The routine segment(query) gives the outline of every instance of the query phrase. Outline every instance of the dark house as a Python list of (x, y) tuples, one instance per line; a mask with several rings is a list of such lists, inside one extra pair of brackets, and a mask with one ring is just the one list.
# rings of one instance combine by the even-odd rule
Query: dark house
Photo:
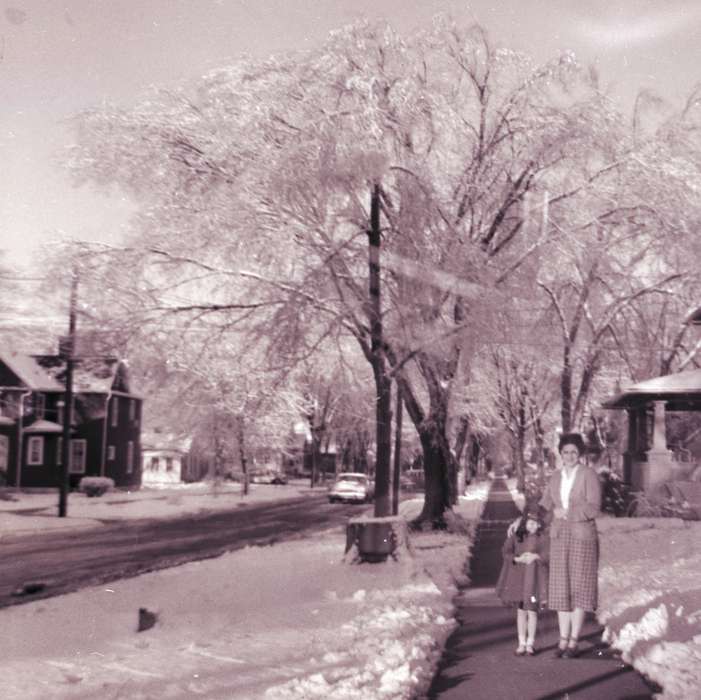
[(86, 357), (75, 360), (73, 383), (74, 395), (71, 410), (67, 411), (65, 405), (65, 361), (60, 355), (27, 355), (0, 349), (0, 483), (21, 488), (58, 486), (61, 464), (63, 425), (66, 415), (70, 412), (71, 434), (69, 473), (71, 486), (75, 487), (83, 476), (105, 476), (113, 479), (117, 487), (139, 487), (141, 482), (140, 430), (142, 399), (131, 392), (126, 364), (114, 357)]

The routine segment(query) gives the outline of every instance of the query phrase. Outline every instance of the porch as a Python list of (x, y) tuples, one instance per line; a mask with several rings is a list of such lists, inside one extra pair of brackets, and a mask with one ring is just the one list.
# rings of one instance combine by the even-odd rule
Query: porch
[(626, 410), (628, 427), (626, 450), (623, 455), (624, 463), (623, 479), (636, 491), (653, 492), (666, 483), (691, 481), (698, 473), (698, 464), (694, 454), (683, 446), (669, 444), (667, 432), (667, 414), (681, 412), (698, 412), (701, 416), (701, 370), (691, 370), (644, 381), (634, 384), (602, 404), (605, 409)]

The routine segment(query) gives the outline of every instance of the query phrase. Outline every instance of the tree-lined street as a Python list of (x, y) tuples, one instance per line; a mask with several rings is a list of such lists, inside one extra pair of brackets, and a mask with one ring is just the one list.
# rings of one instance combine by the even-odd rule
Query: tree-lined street
[[(601, 622), (624, 656), (654, 676), (660, 661), (685, 669), (698, 626), (696, 580), (682, 567), (683, 590), (667, 577), (659, 592), (654, 581), (675, 563), (695, 560), (687, 545), (701, 473), (701, 343), (701, 100), (700, 10), (693, 3), (603, 2), (556, 8), (546, 2), (334, 0), (321, 11), (312, 3), (147, 0), (135, 14), (129, 3), (33, 0), (0, 13), (0, 65), (8, 98), (0, 122), (0, 150), (9, 154), (0, 176), (0, 293), (0, 494), (8, 506), (1, 522), (16, 523), (26, 488), (58, 490), (61, 532), (1, 536), (0, 605), (18, 637), (47, 609), (65, 624), (80, 607), (73, 590), (94, 606), (108, 663), (85, 655), (85, 637), (75, 633), (71, 660), (48, 634), (43, 684), (97, 688), (125, 692), (155, 688), (164, 678), (145, 667), (196, 647), (171, 572), (187, 574), (191, 617), (218, 643), (203, 687), (196, 664), (175, 665), (167, 690), (173, 697), (214, 694), (232, 686), (227, 664), (259, 664), (256, 653), (242, 661), (230, 651), (247, 635), (245, 600), (265, 642), (282, 634), (281, 668), (244, 686), (278, 698), (409, 697), (454, 620), (449, 601), (463, 576), (485, 483), (508, 477), (510, 510), (538, 502), (559, 461), (561, 435), (575, 432), (582, 470), (570, 472), (553, 514), (566, 519), (576, 473), (602, 489), (602, 516), (587, 502), (587, 531), (603, 545), (589, 550), (602, 591)], [(166, 626), (153, 632), (161, 647), (134, 646), (127, 621), (140, 588), (169, 591)], [(371, 507), (331, 505), (318, 489), (343, 472), (367, 486)], [(652, 512), (656, 543), (675, 530), (654, 574), (639, 563), (642, 525), (623, 521)], [(274, 545), (278, 546), (303, 614), (268, 627), (265, 615), (282, 607)], [(115, 485), (153, 512), (130, 522), (94, 517), (110, 511)], [(99, 526), (72, 530), (70, 484)], [(487, 527), (476, 553), (493, 570), (502, 534)], [(23, 648), (11, 646), (16, 696), (29, 690)], [(285, 502), (259, 503), (263, 488), (292, 487), (293, 478), (305, 483)], [(236, 491), (230, 508), (195, 511), (210, 484), (212, 497)], [(107, 612), (96, 584), (116, 587), (124, 579), (119, 610)], [(357, 558), (345, 571), (334, 557), (350, 520), (347, 534)], [(323, 630), (301, 652), (292, 639), (300, 623)], [(16, 266), (17, 240), (45, 242)], [(684, 642), (681, 662), (664, 648), (669, 630)], [(633, 608), (620, 605), (620, 580), (636, 589)], [(251, 567), (231, 588), (228, 561)], [(420, 496), (400, 514), (400, 484)], [(194, 514), (171, 519), (185, 491)], [(295, 558), (315, 572), (307, 590)], [(450, 561), (432, 562), (433, 537)], [(222, 626), (219, 593), (225, 586), (229, 602)], [(55, 517), (44, 504), (26, 517)], [(258, 606), (258, 585), (266, 590), (268, 608)], [(200, 586), (200, 566), (216, 576)], [(171, 487), (173, 496), (142, 495)]]

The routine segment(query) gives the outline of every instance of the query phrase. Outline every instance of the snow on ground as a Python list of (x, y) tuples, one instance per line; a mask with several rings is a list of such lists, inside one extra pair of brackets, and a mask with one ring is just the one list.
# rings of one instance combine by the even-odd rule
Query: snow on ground
[(607, 641), (623, 652), (623, 658), (637, 669), (662, 686), (664, 690), (659, 696), (665, 700), (691, 700), (699, 697), (701, 684), (701, 551), (698, 546), (701, 539), (701, 522), (656, 518), (603, 518), (598, 521), (601, 543), (600, 594), (599, 620), (607, 626)]
[[(469, 554), (472, 528), (463, 533), (411, 533), (414, 558), (380, 564), (344, 564), (345, 533), (335, 528), (306, 539), (240, 550), (226, 555), (1, 610), (0, 656), (3, 660), (2, 698), (36, 700), (47, 698), (194, 698), (285, 700), (295, 698), (352, 700), (398, 699), (418, 696), (430, 681), (444, 641), (454, 625), (452, 600)], [(665, 700), (695, 699), (701, 686), (701, 523), (670, 519), (600, 518), (598, 522), (601, 544), (599, 620), (607, 627), (606, 637), (632, 665), (665, 688), (659, 697)], [(37, 528), (73, 518), (73, 526), (100, 525), (92, 515), (106, 509), (109, 519), (175, 514), (231, 506), (230, 498), (241, 500), (235, 486), (229, 485), (216, 495), (192, 488), (159, 493), (111, 494), (104, 501), (71, 495), (68, 519), (38, 516)], [(474, 525), (481, 514), (489, 482), (473, 485), (455, 510)], [(249, 500), (267, 500), (301, 495), (305, 486), (276, 487), (258, 484)], [(6, 533), (4, 516), (13, 517), (12, 524), (34, 519), (11, 512), (28, 508), (28, 497), (22, 493), (19, 502), (0, 501), (0, 528)], [(154, 611), (159, 619), (153, 628), (137, 634), (138, 608)], [(401, 513), (410, 519), (421, 506), (421, 498), (401, 503)], [(49, 499), (44, 506), (55, 513)]]
[[(344, 564), (345, 532), (333, 529), (306, 539), (240, 550), (227, 555), (1, 610), (0, 656), (3, 660), (3, 698), (190, 698), (194, 697), (280, 700), (290, 698), (398, 699), (411, 697), (429, 683), (443, 642), (454, 626), (452, 602), (468, 556), (473, 526), (458, 533), (414, 533), (411, 538), (415, 557), (379, 564)], [(471, 487), (454, 511), (466, 520), (477, 523), (489, 484), (481, 483)], [(137, 634), (138, 610), (141, 606), (158, 614), (154, 628)], [(422, 499), (402, 502), (400, 513), (409, 518), (419, 511)]]

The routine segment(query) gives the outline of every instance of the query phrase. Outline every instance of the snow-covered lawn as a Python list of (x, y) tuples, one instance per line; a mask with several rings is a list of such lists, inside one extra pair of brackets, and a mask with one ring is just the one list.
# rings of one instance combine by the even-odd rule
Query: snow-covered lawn
[[(454, 625), (452, 600), (470, 550), (472, 528), (462, 533), (412, 533), (415, 558), (383, 564), (351, 564), (342, 562), (346, 534), (336, 528), (306, 539), (241, 550), (227, 555), (1, 610), (2, 698), (222, 698), (277, 700), (307, 698), (380, 700), (416, 697), (428, 686), (444, 641)], [(674, 700), (697, 698), (701, 682), (701, 524), (669, 519), (601, 519), (600, 619), (607, 627), (608, 640), (624, 652), (624, 658), (665, 688), (660, 698)], [(473, 484), (455, 511), (474, 525), (479, 518), (489, 483)], [(155, 612), (159, 618), (152, 629), (137, 633), (138, 608)], [(420, 499), (402, 502), (401, 513), (410, 518), (422, 504)], [(260, 488), (259, 497), (284, 497), (284, 491)], [(188, 509), (188, 499), (184, 498), (172, 508)], [(122, 512), (123, 504), (112, 504), (113, 512)], [(73, 516), (78, 517), (78, 500), (74, 500)]]
[(604, 518), (598, 522), (601, 538), (600, 605), (599, 620), (608, 627), (607, 640), (623, 652), (623, 657), (640, 671), (664, 687), (664, 692), (659, 696), (667, 700), (691, 700), (701, 697), (701, 548), (701, 522), (690, 522), (677, 519), (626, 519)]
[[(333, 529), (314, 537), (262, 548), (252, 547), (211, 560), (195, 562), (70, 594), (1, 610), (0, 656), (3, 660), (3, 698), (194, 698), (392, 698), (408, 698), (429, 682), (444, 639), (453, 628), (452, 601), (469, 552), (472, 528), (463, 533), (417, 533), (411, 537), (416, 556), (382, 564), (344, 564), (345, 532)], [(482, 483), (472, 487), (455, 511), (474, 524), (481, 512), (489, 484)], [(155, 627), (137, 634), (138, 607), (145, 607), (159, 616)], [(402, 502), (401, 514), (411, 518), (423, 504), (420, 499)]]

